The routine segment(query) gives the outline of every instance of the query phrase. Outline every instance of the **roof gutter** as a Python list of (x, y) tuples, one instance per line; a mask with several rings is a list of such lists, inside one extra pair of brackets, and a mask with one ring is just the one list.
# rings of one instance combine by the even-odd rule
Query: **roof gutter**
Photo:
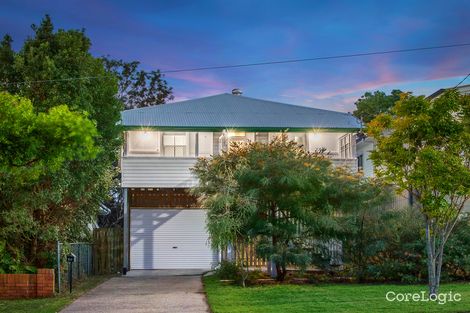
[(310, 132), (314, 131), (335, 132), (356, 132), (360, 130), (360, 127), (354, 128), (332, 128), (312, 127), (308, 128), (302, 127), (229, 127), (231, 126), (223, 127), (198, 127), (176, 126), (160, 126), (126, 125), (122, 125), (123, 130), (142, 130), (147, 129), (165, 131), (199, 131), (216, 132), (220, 132), (228, 129), (232, 130), (250, 132), (281, 132), (285, 131), (292, 132)]

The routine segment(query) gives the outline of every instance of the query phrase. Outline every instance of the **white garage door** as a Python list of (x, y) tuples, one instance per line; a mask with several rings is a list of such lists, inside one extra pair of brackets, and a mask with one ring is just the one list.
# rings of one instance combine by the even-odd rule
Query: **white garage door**
[(130, 265), (131, 269), (210, 269), (214, 258), (214, 254), (210, 246), (207, 232), (205, 228), (205, 222), (206, 214), (205, 210), (199, 210), (191, 209), (187, 210), (167, 209), (131, 209), (130, 234)]

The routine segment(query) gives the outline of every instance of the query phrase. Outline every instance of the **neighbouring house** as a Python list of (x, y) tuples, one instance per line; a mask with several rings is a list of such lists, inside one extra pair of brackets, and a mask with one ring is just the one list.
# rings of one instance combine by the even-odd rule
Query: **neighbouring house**
[[(362, 172), (365, 177), (375, 177), (373, 162), (369, 158), (370, 154), (375, 148), (375, 142), (373, 138), (368, 137), (364, 134), (361, 133), (356, 136), (356, 147), (357, 167), (358, 171)], [(394, 205), (397, 207), (402, 207), (407, 205), (412, 204), (413, 200), (406, 191), (401, 195), (397, 196), (394, 200), (395, 201)], [(431, 100), (440, 97), (446, 90), (453, 88), (442, 88), (431, 94), (427, 98)], [(466, 85), (463, 85), (456, 88), (461, 94), (470, 94), (470, 84)], [(464, 210), (470, 212), (470, 203), (467, 203)]]
[(349, 166), (353, 171), (357, 171), (355, 134), (360, 128), (360, 122), (350, 114), (245, 97), (237, 88), (230, 94), (222, 94), (196, 99), (130, 110), (122, 112), (122, 124), (125, 138), (121, 159), (122, 185), (124, 197), (124, 270), (145, 269), (210, 269), (220, 261), (220, 253), (211, 249), (205, 223), (206, 211), (198, 206), (197, 199), (188, 193), (189, 189), (197, 184), (197, 180), (190, 171), (198, 158), (215, 156), (235, 141), (251, 141), (268, 142), (282, 132), (287, 132), (288, 137), (310, 151), (325, 149), (329, 154), (334, 164)]
[(450, 89), (455, 89), (460, 93), (464, 95), (466, 95), (470, 94), (470, 84), (466, 84), (468, 85), (462, 85), (455, 88), (454, 87), (450, 88), (442, 88), (433, 93), (426, 98), (430, 99), (434, 99), (439, 97), (446, 91)]

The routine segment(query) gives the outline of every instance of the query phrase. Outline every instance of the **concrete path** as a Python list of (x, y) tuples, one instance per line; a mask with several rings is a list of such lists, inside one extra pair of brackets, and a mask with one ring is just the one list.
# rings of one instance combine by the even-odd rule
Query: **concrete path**
[(110, 312), (114, 313), (123, 312), (185, 312), (196, 313), (209, 312), (202, 284), (200, 275), (189, 275), (169, 276), (167, 271), (130, 271), (127, 276), (115, 277), (98, 286), (76, 300), (60, 312)]

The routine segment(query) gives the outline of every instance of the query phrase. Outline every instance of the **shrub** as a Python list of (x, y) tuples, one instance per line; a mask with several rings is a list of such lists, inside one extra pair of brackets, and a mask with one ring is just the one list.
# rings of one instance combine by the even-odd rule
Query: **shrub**
[(348, 235), (344, 243), (344, 257), (352, 269), (352, 273), (358, 281), (371, 280), (387, 280), (409, 282), (414, 277), (420, 280), (426, 270), (424, 247), (420, 234), (420, 222), (415, 209), (407, 209), (399, 211), (386, 210), (379, 208), (375, 208), (363, 211), (347, 218), (349, 230)]
[(0, 241), (0, 274), (7, 273), (17, 274), (24, 273), (36, 273), (36, 267), (24, 264), (22, 260), (24, 259), (20, 251), (16, 249), (16, 255), (14, 256), (6, 249), (6, 245), (5, 241)]
[(470, 279), (470, 219), (467, 214), (455, 227), (454, 231), (449, 238), (445, 250), (443, 267), (443, 280), (449, 280)]
[(242, 270), (241, 267), (234, 262), (229, 261), (225, 260), (222, 260), (219, 265), (219, 267), (216, 271), (216, 275), (221, 279), (233, 280), (237, 280), (240, 279)]
[[(397, 281), (407, 283), (423, 282), (427, 277), (426, 251), (422, 231), (422, 220), (419, 216), (416, 208), (409, 208), (399, 211), (373, 210), (365, 212), (359, 216), (347, 216), (349, 231), (349, 236), (344, 239), (344, 259), (358, 281), (372, 280), (383, 281)], [(457, 280), (470, 278), (470, 226), (468, 217), (464, 217), (456, 226), (454, 233), (450, 236), (445, 249), (443, 268), (443, 280)]]

